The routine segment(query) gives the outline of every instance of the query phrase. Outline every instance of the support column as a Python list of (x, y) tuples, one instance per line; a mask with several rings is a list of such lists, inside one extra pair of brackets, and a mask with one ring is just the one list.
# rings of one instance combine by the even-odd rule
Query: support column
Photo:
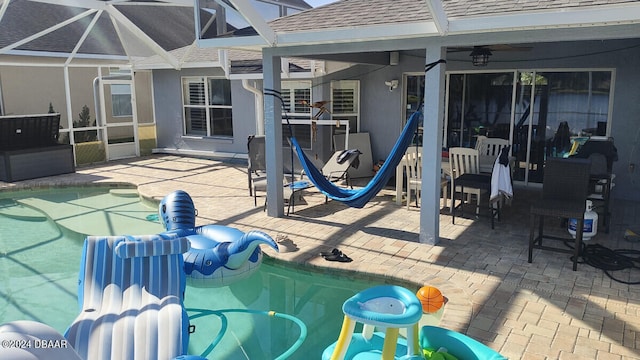
[[(440, 186), (441, 174), (441, 161), (445, 90), (445, 71), (446, 67), (444, 63), (440, 63), (425, 73), (424, 115), (423, 128), (423, 139), (422, 162), (423, 168), (421, 194), (420, 221), (420, 227), (419, 242), (434, 245), (439, 243)], [(427, 66), (441, 59), (446, 59), (446, 48), (438, 46), (431, 46), (426, 49), (426, 62)]]
[(265, 48), (263, 51), (263, 88), (265, 93), (264, 100), (265, 142), (265, 155), (267, 175), (267, 215), (271, 217), (284, 217), (283, 180), (282, 121), (282, 105), (280, 99), (274, 96), (268, 95), (270, 89), (278, 93), (281, 89), (281, 58), (278, 56), (274, 56), (270, 48)]

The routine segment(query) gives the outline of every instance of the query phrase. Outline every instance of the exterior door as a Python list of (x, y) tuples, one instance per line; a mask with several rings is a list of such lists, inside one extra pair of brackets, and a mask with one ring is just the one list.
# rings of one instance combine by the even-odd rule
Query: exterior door
[(515, 157), (514, 181), (526, 183), (542, 183), (546, 159), (550, 157), (569, 157), (579, 151), (581, 145), (591, 137), (609, 137), (612, 99), (611, 92), (614, 74), (611, 69), (548, 70), (541, 70), (449, 73), (447, 79), (447, 98), (444, 147), (475, 147), (477, 136), (508, 139), (512, 142), (511, 155)]
[(135, 93), (134, 82), (130, 79), (101, 79), (101, 120), (99, 125), (103, 133), (103, 138), (105, 142), (107, 160), (112, 160), (124, 158), (135, 157), (140, 155), (139, 142), (137, 130), (137, 118), (135, 102)]

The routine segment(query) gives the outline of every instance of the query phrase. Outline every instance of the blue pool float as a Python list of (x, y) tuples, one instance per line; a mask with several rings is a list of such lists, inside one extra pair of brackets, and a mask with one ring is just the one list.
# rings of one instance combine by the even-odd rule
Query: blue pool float
[[(412, 360), (422, 359), (418, 342), (418, 323), (422, 316), (422, 306), (417, 296), (406, 288), (390, 285), (383, 285), (366, 289), (345, 301), (342, 308), (344, 315), (343, 326), (337, 341), (325, 349), (322, 356), (322, 360), (381, 360)], [(354, 334), (356, 322), (364, 323), (362, 333)], [(407, 340), (398, 337), (400, 328), (405, 328), (407, 332)], [(374, 332), (375, 327), (385, 328), (385, 332)]]
[(250, 231), (246, 233), (231, 227), (216, 225), (195, 226), (195, 218), (197, 213), (193, 202), (189, 194), (181, 190), (177, 190), (164, 197), (159, 206), (159, 218), (166, 231), (159, 235), (186, 237), (189, 241), (191, 246), (189, 250), (183, 254), (185, 271), (189, 285), (213, 287), (228, 285), (248, 277), (258, 269), (261, 263), (263, 255), (259, 245), (264, 243), (278, 252), (278, 247), (274, 240), (266, 233), (259, 231)]

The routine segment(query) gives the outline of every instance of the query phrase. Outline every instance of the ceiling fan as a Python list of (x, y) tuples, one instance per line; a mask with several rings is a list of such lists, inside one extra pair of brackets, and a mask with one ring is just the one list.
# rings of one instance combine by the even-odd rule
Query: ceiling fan
[(469, 56), (473, 57), (472, 58), (472, 62), (474, 66), (487, 66), (489, 58), (494, 52), (503, 51), (528, 51), (533, 48), (530, 46), (522, 46), (506, 44), (495, 44), (493, 45), (484, 45), (468, 47), (451, 47), (447, 48), (447, 52), (455, 53), (456, 52), (470, 52)]

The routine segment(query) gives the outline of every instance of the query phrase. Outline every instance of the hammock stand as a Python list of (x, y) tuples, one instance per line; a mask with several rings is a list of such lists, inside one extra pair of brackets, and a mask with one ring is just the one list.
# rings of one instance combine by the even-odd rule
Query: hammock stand
[[(305, 172), (312, 184), (316, 187), (327, 197), (333, 200), (339, 201), (351, 207), (362, 208), (386, 185), (398, 166), (411, 142), (419, 124), (423, 118), (422, 112), (417, 111), (412, 114), (395, 144), (390, 154), (376, 174), (363, 189), (349, 189), (340, 187), (333, 183), (320, 172), (306, 155), (293, 134), (286, 110), (285, 117), (290, 134), (289, 138), (292, 151), (291, 167), (293, 173), (293, 152), (295, 151)], [(285, 185), (289, 187), (292, 192), (299, 191), (310, 187), (305, 179)], [(281, 101), (283, 108), (285, 104), (279, 92), (271, 89), (265, 89), (263, 94), (277, 97)], [(438, 64), (447, 62), (441, 59), (435, 62), (426, 65), (425, 72), (429, 71)]]

